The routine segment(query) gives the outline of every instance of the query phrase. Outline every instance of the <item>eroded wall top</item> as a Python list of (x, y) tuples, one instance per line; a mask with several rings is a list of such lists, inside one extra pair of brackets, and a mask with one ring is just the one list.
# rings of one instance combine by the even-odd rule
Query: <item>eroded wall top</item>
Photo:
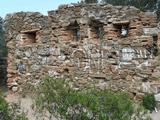
[(98, 21), (103, 23), (104, 24), (112, 23), (113, 22), (126, 20), (135, 21), (141, 21), (142, 23), (142, 25), (147, 26), (154, 27), (157, 25), (156, 22), (156, 15), (150, 12), (143, 12), (136, 8), (132, 6), (113, 6), (109, 4), (107, 5), (84, 5), (78, 4), (76, 5), (68, 5), (60, 6), (58, 10), (48, 12), (50, 20), (52, 23), (52, 27), (60, 26), (64, 27), (68, 25), (76, 20), (77, 20), (79, 24), (87, 24), (91, 21), (89, 20), (98, 20)]

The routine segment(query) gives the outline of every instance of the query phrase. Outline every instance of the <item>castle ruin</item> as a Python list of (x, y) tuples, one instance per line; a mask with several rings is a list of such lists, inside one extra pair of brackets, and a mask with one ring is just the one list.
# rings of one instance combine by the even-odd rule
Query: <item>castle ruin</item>
[(92, 4), (88, 5), (74, 4), (76, 5), (63, 5), (58, 8), (58, 10), (49, 11), (47, 17), (37, 12), (21, 12), (7, 15), (5, 21), (5, 36), (9, 53), (8, 52), (7, 83), (8, 87), (15, 92), (21, 90), (22, 86), (29, 83), (36, 85), (46, 76), (69, 79), (73, 80), (77, 88), (83, 87), (94, 83), (97, 87), (104, 88), (109, 88), (119, 90), (127, 90), (134, 95), (138, 95), (144, 92), (153, 92), (157, 93), (160, 92), (160, 82), (158, 81), (160, 77), (159, 55), (158, 50), (160, 43), (160, 30), (157, 25), (157, 16), (151, 12), (143, 12), (136, 8), (131, 6), (125, 6), (99, 5)]

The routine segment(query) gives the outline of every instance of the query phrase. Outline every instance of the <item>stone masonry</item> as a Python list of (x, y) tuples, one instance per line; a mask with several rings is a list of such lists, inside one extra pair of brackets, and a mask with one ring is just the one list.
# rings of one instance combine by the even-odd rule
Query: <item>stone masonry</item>
[(86, 5), (77, 4), (73, 5), (65, 5), (59, 6), (58, 10), (48, 11), (48, 17), (36, 12), (21, 12), (7, 15), (5, 20), (6, 40), (9, 53), (8, 54), (8, 69), (7, 67), (8, 75), (8, 87), (14, 91), (20, 91), (25, 83), (29, 83), (36, 85), (46, 76), (61, 78), (66, 78), (72, 80), (76, 88), (79, 88), (94, 84), (102, 89), (105, 88), (109, 88), (119, 90), (127, 90), (134, 96), (140, 96), (145, 92), (160, 92), (160, 84), (159, 80), (160, 76), (159, 55), (158, 50), (160, 42), (160, 31), (157, 26), (157, 18), (155, 14), (150, 12), (143, 12), (136, 8), (131, 6), (113, 6), (108, 4), (106, 5), (94, 5), (96, 4)]

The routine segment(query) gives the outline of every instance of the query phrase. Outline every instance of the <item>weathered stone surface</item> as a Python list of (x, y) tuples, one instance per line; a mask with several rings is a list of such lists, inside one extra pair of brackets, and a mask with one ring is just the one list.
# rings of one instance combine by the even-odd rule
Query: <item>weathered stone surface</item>
[[(37, 81), (41, 81), (45, 76), (69, 78), (74, 78), (75, 86), (80, 87), (92, 84), (96, 84), (96, 86), (103, 89), (106, 88), (111, 88), (117, 90), (126, 90), (132, 93), (139, 95), (139, 98), (146, 91), (152, 87), (152, 83), (154, 80), (159, 79), (160, 70), (157, 64), (157, 52), (160, 39), (160, 34), (157, 26), (156, 15), (143, 12), (133, 7), (129, 6), (95, 5), (82, 5), (78, 4), (73, 6), (66, 5), (64, 6), (60, 6), (58, 10), (50, 11), (48, 12), (48, 16), (44, 16), (36, 12), (21, 12), (7, 15), (5, 21), (5, 25), (7, 46), (9, 50), (8, 59), (8, 84), (12, 89), (15, 76), (19, 76), (18, 83), (29, 81), (33, 83), (37, 83)], [(17, 67), (21, 63), (26, 66), (21, 66), (23, 72)], [(151, 87), (146, 88), (146, 80)], [(20, 84), (17, 84), (18, 88), (21, 87)], [(151, 29), (152, 33), (148, 34), (148, 30), (150, 32)], [(14, 92), (19, 89), (14, 88)], [(124, 36), (123, 30), (126, 31)], [(153, 37), (153, 32), (155, 37)]]
[(160, 31), (160, 29), (156, 27), (157, 28), (143, 28), (143, 30), (144, 34), (149, 35), (157, 35)]

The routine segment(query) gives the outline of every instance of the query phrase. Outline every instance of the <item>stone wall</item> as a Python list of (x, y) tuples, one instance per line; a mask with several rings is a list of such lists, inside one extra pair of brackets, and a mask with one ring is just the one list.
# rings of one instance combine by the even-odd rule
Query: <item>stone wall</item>
[(23, 12), (7, 15), (5, 22), (6, 37), (7, 45), (9, 50), (8, 59), (8, 87), (15, 91), (21, 90), (21, 87), (27, 83), (37, 84), (46, 76), (68, 78), (73, 80), (74, 86), (78, 88), (88, 86), (93, 84), (101, 88), (107, 88), (127, 90), (135, 95), (148, 91), (158, 92), (159, 80), (158, 82), (160, 69), (158, 61), (158, 49), (160, 38), (160, 31), (157, 27), (156, 15), (150, 12), (143, 12), (134, 7), (130, 6), (96, 5), (83, 5), (78, 4), (74, 5), (65, 5), (61, 6), (56, 10), (48, 12), (48, 16), (44, 16), (39, 13), (25, 13)]

